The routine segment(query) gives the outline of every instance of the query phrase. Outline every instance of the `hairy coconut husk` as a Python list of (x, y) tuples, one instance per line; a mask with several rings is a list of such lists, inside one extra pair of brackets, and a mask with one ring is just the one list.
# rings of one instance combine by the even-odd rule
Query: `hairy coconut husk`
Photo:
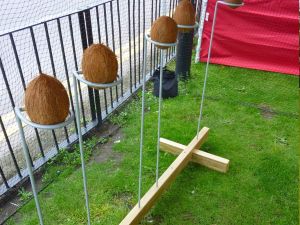
[[(195, 10), (193, 4), (188, 0), (183, 0), (179, 2), (178, 6), (177, 6), (173, 15), (173, 19), (175, 20), (177, 24), (182, 25), (190, 25), (190, 26), (194, 25), (196, 21), (195, 18)], [(182, 32), (189, 32), (194, 29), (183, 28), (179, 28), (179, 31)]]
[(48, 125), (64, 122), (68, 115), (69, 109), (69, 100), (68, 95), (66, 90), (59, 80), (55, 78), (45, 74), (39, 74), (39, 76), (32, 80), (29, 84), (25, 92), (25, 108), (30, 119), (34, 122), (39, 124)]
[[(230, 3), (239, 4), (243, 3), (243, 0), (224, 0), (224, 2)], [(239, 7), (240, 6), (229, 6), (230, 8), (235, 9)]]
[(83, 54), (82, 63), (82, 71), (85, 79), (91, 82), (98, 83), (110, 83), (116, 80), (117, 76), (118, 68), (118, 63), (117, 58), (114, 52), (112, 51), (106, 46), (102, 44), (93, 44), (85, 50)]
[[(171, 18), (167, 16), (162, 16), (155, 20), (151, 28), (151, 32), (150, 35), (152, 40), (157, 42), (166, 43), (175, 43), (177, 38), (177, 34), (178, 30), (176, 22)], [(166, 49), (169, 47), (157, 46), (157, 47), (162, 49)]]

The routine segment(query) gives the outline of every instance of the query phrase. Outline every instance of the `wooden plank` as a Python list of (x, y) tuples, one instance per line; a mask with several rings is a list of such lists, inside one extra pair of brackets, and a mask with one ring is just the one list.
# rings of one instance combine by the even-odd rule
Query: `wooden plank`
[(169, 187), (170, 184), (174, 181), (177, 176), (188, 163), (192, 156), (192, 152), (195, 146), (201, 146), (207, 138), (209, 129), (205, 126), (200, 132), (197, 139), (197, 135), (181, 153), (161, 176), (158, 181), (158, 187), (155, 183), (141, 199), (141, 207), (139, 208), (138, 204), (130, 211), (120, 224), (121, 225), (134, 225), (138, 224), (154, 204), (156, 200), (160, 197), (164, 190)]
[[(194, 149), (192, 153), (192, 156), (191, 161), (199, 164), (214, 170), (225, 173), (228, 171), (230, 161), (227, 159), (211, 154), (201, 150)], [(167, 139), (161, 138), (160, 139), (160, 149), (166, 152), (168, 152), (174, 155), (179, 155), (187, 146), (172, 141)]]

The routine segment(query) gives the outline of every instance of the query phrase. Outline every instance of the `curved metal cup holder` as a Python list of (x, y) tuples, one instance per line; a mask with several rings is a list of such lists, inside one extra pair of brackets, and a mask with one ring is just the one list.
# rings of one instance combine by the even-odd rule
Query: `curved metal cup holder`
[(142, 98), (141, 121), (141, 130), (140, 135), (141, 133), (140, 142), (140, 158), (139, 175), (139, 179), (138, 202), (138, 206), (140, 209), (141, 203), (141, 197), (142, 175), (142, 154), (143, 150), (144, 134), (144, 120), (145, 114), (144, 116), (145, 106), (145, 85), (146, 81), (147, 53), (147, 42), (149, 42), (157, 47), (168, 47), (166, 48), (160, 48), (160, 66), (159, 91), (158, 114), (158, 119), (157, 146), (157, 150), (156, 179), (156, 186), (158, 186), (159, 164), (159, 150), (160, 130), (160, 126), (162, 102), (162, 84), (163, 76), (164, 54), (164, 50), (166, 50), (170, 47), (174, 47), (177, 45), (177, 41), (173, 43), (163, 43), (155, 41), (151, 39), (150, 34), (145, 34), (144, 45), (144, 50), (145, 48), (143, 59), (143, 73), (142, 71), (143, 76), (142, 81), (143, 79), (142, 86)]
[(73, 74), (76, 78), (76, 79), (92, 88), (100, 89), (104, 89), (113, 87), (118, 85), (122, 83), (122, 79), (124, 79), (118, 75), (117, 76), (117, 80), (116, 80), (111, 83), (97, 83), (91, 82), (85, 79), (83, 75), (82, 71), (74, 71)]
[[(145, 34), (145, 39), (149, 42), (157, 47), (157, 46), (166, 47), (172, 47), (177, 45), (177, 41), (173, 43), (165, 43), (153, 41), (150, 36), (150, 34)], [(166, 49), (161, 49), (164, 50), (168, 50)]]
[(18, 118), (23, 122), (26, 124), (31, 126), (32, 127), (40, 129), (51, 130), (60, 128), (64, 127), (68, 125), (73, 121), (74, 121), (74, 115), (70, 110), (67, 118), (64, 122), (56, 124), (50, 125), (44, 125), (33, 122), (28, 118), (24, 112), (26, 112), (25, 108), (21, 107), (16, 107), (15, 109), (15, 113)]
[(178, 29), (179, 28), (188, 29), (194, 29), (198, 27), (199, 25), (197, 21), (194, 25), (185, 25), (177, 24)]

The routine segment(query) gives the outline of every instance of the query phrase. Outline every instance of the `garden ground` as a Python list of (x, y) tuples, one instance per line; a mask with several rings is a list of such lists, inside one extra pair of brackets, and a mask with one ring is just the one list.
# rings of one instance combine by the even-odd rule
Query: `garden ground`
[[(202, 125), (210, 128), (209, 138), (201, 150), (230, 159), (230, 167), (228, 173), (224, 174), (190, 163), (183, 171), (169, 189), (165, 192), (142, 222), (142, 224), (180, 225), (199, 224), (207, 225), (216, 224), (228, 225), (257, 224), (295, 225), (299, 223), (298, 198), (298, 155), (298, 77), (247, 69), (211, 65)], [(92, 159), (87, 166), (87, 175), (90, 201), (92, 224), (117, 225), (137, 202), (139, 153), (139, 144), (141, 93), (138, 93), (131, 102), (123, 107), (118, 114), (111, 117), (110, 122), (121, 127), (112, 138), (104, 138), (96, 134), (85, 142), (86, 160)], [(86, 224), (86, 217), (78, 148), (73, 152), (63, 151), (58, 157), (46, 166), (43, 181), (47, 186), (39, 195), (45, 224)], [(163, 101), (161, 136), (183, 144), (189, 143), (196, 133), (205, 64), (193, 64), (191, 79), (186, 83), (180, 82), (180, 93), (178, 97)], [(155, 179), (157, 112), (157, 99), (151, 93), (152, 84), (149, 84), (146, 96), (146, 109), (143, 178), (143, 194), (147, 191)], [(29, 200), (6, 224), (39, 224), (33, 200)], [(161, 151), (160, 166), (161, 174), (176, 157)], [(100, 160), (94, 160), (106, 151), (108, 155)], [(169, 67), (174, 67), (174, 62)]]

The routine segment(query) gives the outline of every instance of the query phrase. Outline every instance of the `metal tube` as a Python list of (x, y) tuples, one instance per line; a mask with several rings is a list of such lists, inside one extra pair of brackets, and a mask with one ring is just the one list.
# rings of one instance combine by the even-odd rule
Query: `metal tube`
[(43, 217), (41, 211), (37, 193), (35, 184), (35, 180), (34, 177), (31, 163), (31, 159), (29, 153), (28, 147), (26, 143), (24, 132), (21, 122), (21, 121), (17, 114), (16, 113), (16, 118), (18, 125), (20, 135), (22, 143), (24, 154), (27, 166), (28, 172), (30, 178), (33, 196), (34, 196), (35, 203), (39, 219), (40, 225), (43, 225)]
[(152, 44), (159, 46), (168, 47), (176, 46), (177, 44), (177, 42), (171, 43), (165, 43), (154, 41), (151, 39), (150, 34), (146, 34), (145, 37), (147, 40), (148, 41)]
[(144, 44), (145, 48), (143, 60), (143, 72), (142, 76), (143, 81), (142, 90), (142, 104), (141, 119), (141, 123), (140, 150), (140, 157), (139, 174), (139, 178), (138, 197), (138, 205), (140, 209), (141, 190), (142, 186), (142, 164), (143, 150), (144, 132), (144, 117), (145, 99), (145, 92), (146, 74), (146, 68), (147, 62), (146, 64), (147, 58), (147, 42), (145, 38), (144, 39)]
[(160, 127), (161, 121), (161, 113), (162, 95), (162, 89), (163, 71), (163, 51), (161, 48), (160, 53), (160, 76), (159, 93), (159, 100), (158, 117), (158, 124), (157, 141), (157, 152), (156, 169), (156, 186), (158, 187), (159, 169), (159, 159), (160, 153), (159, 155), (160, 145), (160, 131), (161, 125)]
[(81, 161), (82, 169), (83, 181), (85, 197), (86, 210), (87, 210), (88, 225), (90, 225), (90, 215), (89, 202), (88, 195), (87, 184), (85, 168), (84, 156), (83, 149), (83, 144), (81, 128), (80, 121), (80, 115), (79, 104), (77, 86), (77, 80), (75, 76), (73, 76), (74, 89), (75, 101), (76, 105), (75, 106), (75, 114), (78, 132), (79, 145), (80, 151)]
[(208, 56), (207, 60), (205, 73), (204, 84), (203, 89), (201, 102), (200, 107), (200, 111), (198, 120), (197, 135), (197, 139), (200, 129), (201, 122), (203, 109), (203, 105), (205, 96), (206, 86), (208, 74), (208, 69), (210, 61), (212, 45), (213, 41), (214, 32), (216, 20), (216, 18), (218, 6), (219, 1), (218, 0), (215, 6), (215, 11), (213, 21), (212, 29), (209, 46)]
[(197, 19), (198, 10), (199, 0), (197, 0), (196, 3), (196, 12), (195, 10), (196, 14), (195, 16)]
[(41, 129), (50, 130), (61, 128), (70, 124), (74, 118), (73, 114), (69, 111), (69, 116), (64, 122), (56, 124), (50, 125), (44, 125), (35, 123), (28, 119), (26, 115), (25, 115), (21, 113), (25, 111), (25, 108), (21, 108), (15, 107), (15, 113), (21, 120), (23, 122), (35, 128)]

